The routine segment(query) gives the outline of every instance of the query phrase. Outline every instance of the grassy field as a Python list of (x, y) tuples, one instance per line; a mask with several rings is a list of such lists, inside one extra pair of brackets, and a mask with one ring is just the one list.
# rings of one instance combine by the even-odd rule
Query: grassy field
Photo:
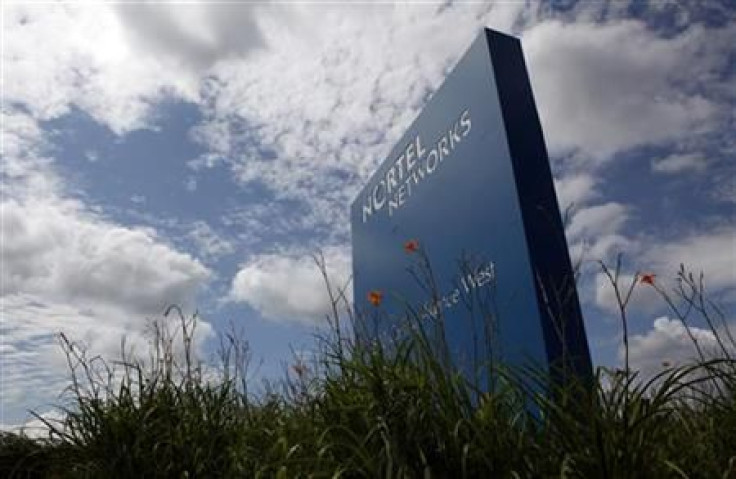
[[(698, 314), (718, 337), (719, 351), (701, 351), (692, 364), (664, 368), (656, 377), (643, 378), (629, 368), (627, 355), (622, 370), (598, 369), (592, 381), (551, 384), (545, 371), (504, 369), (496, 364), (481, 365), (495, 381), (492, 392), (481, 391), (451, 369), (436, 342), (420, 332), (385, 345), (358, 345), (342, 333), (336, 309), (331, 328), (321, 337), (319, 357), (307, 363), (296, 361), (282, 383), (256, 396), (248, 391), (248, 343), (234, 335), (224, 335), (217, 372), (203, 366), (191, 351), (195, 318), (184, 318), (176, 308), (171, 310), (178, 329), (168, 330), (161, 321), (153, 332), (150, 355), (144, 359), (127, 357), (115, 362), (86, 358), (83, 349), (62, 334), (61, 343), (69, 360), (71, 377), (64, 420), (46, 420), (53, 434), (46, 440), (5, 433), (0, 438), (0, 477), (484, 477), (657, 478), (661, 477), (736, 478), (736, 346), (720, 311), (708, 302), (699, 279), (682, 271), (677, 295), (658, 290), (687, 328)], [(626, 307), (633, 287), (660, 287), (644, 274), (630, 285), (618, 285), (618, 268), (609, 270), (622, 310), (622, 336), (627, 346)], [(330, 290), (334, 307), (343, 298), (339, 291)]]

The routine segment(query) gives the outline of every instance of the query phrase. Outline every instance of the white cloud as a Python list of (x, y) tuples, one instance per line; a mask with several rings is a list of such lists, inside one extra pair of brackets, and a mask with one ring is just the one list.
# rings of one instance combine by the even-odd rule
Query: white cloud
[[(47, 295), (39, 294), (16, 293), (2, 295), (3, 329), (2, 333), (3, 357), (1, 398), (4, 408), (2, 422), (22, 420), (28, 409), (39, 411), (60, 404), (60, 395), (68, 384), (69, 372), (65, 356), (57, 336), (61, 331), (71, 340), (84, 346), (88, 359), (100, 354), (107, 362), (120, 358), (123, 338), (126, 349), (146, 358), (150, 339), (150, 323), (147, 318), (120, 305), (113, 305), (106, 303), (79, 305), (65, 301), (49, 299)], [(207, 321), (200, 321), (195, 331), (194, 346), (195, 354), (201, 354), (205, 340), (213, 337), (213, 329)], [(171, 317), (164, 322), (172, 328), (176, 327), (177, 318)], [(160, 318), (163, 311), (159, 310), (151, 318)], [(144, 289), (149, 284), (141, 284)]]
[[(36, 439), (48, 439), (50, 431), (46, 424), (40, 419), (35, 417), (19, 424), (0, 424), (0, 430), (5, 431), (12, 432), (17, 434), (21, 433), (28, 437)], [(49, 410), (39, 414), (43, 419), (53, 423), (62, 419), (63, 417), (61, 413), (57, 410)]]
[(590, 206), (578, 206), (589, 199), (598, 197), (598, 192), (594, 190), (595, 180), (591, 175), (585, 174), (570, 175), (558, 183), (558, 193), (562, 192), (563, 197), (576, 197), (580, 203), (573, 203), (579, 207), (570, 209), (567, 213), (571, 215), (565, 230), (571, 256), (574, 262), (580, 262), (582, 272), (599, 271), (599, 262), (612, 263), (619, 254), (635, 256), (639, 250), (638, 240), (623, 234), (623, 230), (630, 217), (630, 208), (617, 202), (611, 202)]
[(180, 253), (164, 243), (150, 230), (126, 228), (98, 219), (74, 201), (58, 199), (54, 202), (32, 199), (20, 200), (10, 199), (3, 202), (2, 255), (3, 260), (2, 277), (4, 294), (32, 293), (79, 305), (104, 303), (142, 314), (160, 312), (168, 303), (183, 303), (189, 301), (199, 285), (206, 281), (210, 273), (205, 267), (188, 255)]
[(674, 274), (680, 264), (697, 275), (702, 272), (705, 278), (705, 284), (712, 292), (725, 291), (736, 292), (736, 226), (729, 225), (715, 228), (709, 231), (689, 232), (669, 242), (653, 244), (643, 254), (643, 260), (648, 267), (653, 270)]
[[(699, 71), (697, 81), (718, 83), (717, 68), (722, 65), (729, 32), (712, 32), (694, 28), (668, 39), (656, 37), (640, 22), (578, 23), (541, 22), (524, 4), (460, 5), (442, 9), (435, 5), (287, 6), (158, 3), (134, 5), (14, 5), (6, 9), (5, 94), (9, 101), (25, 104), (35, 118), (50, 119), (78, 107), (119, 133), (150, 125), (152, 105), (169, 96), (202, 105), (207, 117), (194, 136), (211, 149), (202, 158), (219, 158), (230, 163), (241, 182), (261, 181), (280, 199), (296, 200), (306, 205), (305, 221), (310, 228), (337, 229), (345, 240), (348, 206), (358, 189), (417, 113), (483, 24), (512, 33), (524, 25), (523, 42), (547, 138), (554, 150), (577, 149), (598, 158), (642, 144), (668, 141), (711, 128), (725, 108), (705, 93), (719, 90), (694, 88), (692, 71)], [(561, 195), (561, 201), (591, 199), (586, 177), (580, 174)], [(452, 35), (439, 35), (453, 24)], [(316, 28), (328, 22), (332, 28)]]
[[(296, 8), (286, 17), (292, 29), (284, 30), (282, 21), (275, 23), (266, 18), (261, 24), (269, 49), (268, 54), (254, 54), (247, 63), (223, 61), (212, 70), (217, 79), (207, 84), (203, 94), (208, 99), (207, 120), (196, 131), (195, 137), (218, 156), (232, 161), (235, 173), (241, 182), (258, 181), (267, 186), (278, 199), (290, 199), (308, 205), (311, 227), (328, 225), (345, 233), (349, 205), (362, 183), (383, 159), (389, 148), (414, 118), (429, 96), (484, 23), (490, 22), (508, 30), (523, 8), (519, 5), (494, 6), (490, 11), (484, 5), (467, 5), (438, 12), (437, 6), (352, 6)], [(457, 25), (453, 35), (437, 35), (448, 25)], [(330, 29), (315, 29), (318, 24), (331, 24)]]
[[(310, 255), (269, 254), (255, 257), (243, 265), (234, 278), (229, 296), (232, 301), (248, 303), (252, 307), (260, 312), (263, 317), (276, 320), (285, 320), (312, 323), (323, 320), (330, 311), (330, 302), (324, 279), (314, 260)], [(344, 249), (330, 248), (323, 252), (331, 285), (333, 289), (346, 287), (350, 274), (350, 261), (348, 253)], [(350, 295), (352, 288), (348, 287), (345, 294)]]
[[(726, 108), (710, 92), (728, 92), (716, 73), (727, 57), (729, 31), (706, 31), (695, 27), (671, 38), (658, 38), (640, 22), (580, 23), (539, 22), (538, 12), (520, 3), (487, 5), (412, 5), (308, 6), (145, 3), (120, 5), (13, 5), (5, 8), (5, 93), (7, 100), (25, 105), (35, 118), (54, 119), (76, 106), (119, 133), (151, 124), (151, 107), (164, 98), (173, 97), (203, 105), (208, 116), (195, 137), (210, 148), (206, 158), (227, 157), (241, 181), (261, 181), (279, 197), (307, 203), (311, 227), (328, 225), (345, 231), (348, 204), (367, 175), (372, 172), (483, 24), (509, 32), (526, 25), (523, 42), (548, 140), (554, 150), (579, 149), (599, 158), (646, 143), (668, 141), (711, 128)], [(693, 88), (695, 82), (710, 82), (713, 88)]]
[[(710, 299), (732, 301), (736, 298), (736, 230), (732, 227), (719, 227), (712, 230), (690, 234), (669, 242), (660, 241), (654, 242), (650, 239), (639, 239), (634, 243), (635, 247), (628, 257), (635, 258), (636, 264), (634, 269), (641, 273), (655, 273), (659, 288), (676, 299), (675, 289), (677, 285), (676, 280), (679, 265), (683, 264), (686, 270), (694, 273), (696, 277), (702, 272), (704, 276), (704, 284)], [(652, 313), (666, 307), (665, 301), (655, 289), (648, 285), (639, 283), (635, 286), (629, 307), (631, 311)], [(602, 272), (596, 275), (596, 305), (611, 312), (617, 312), (617, 304), (612, 285)], [(633, 273), (623, 273), (620, 282), (624, 291), (634, 278)]]
[(233, 243), (219, 235), (205, 221), (195, 221), (187, 235), (191, 238), (200, 254), (209, 258), (216, 258), (230, 254), (236, 249)]
[(2, 144), (3, 150), (0, 159), (2, 187), (6, 198), (15, 195), (27, 195), (31, 194), (37, 197), (51, 197), (60, 187), (60, 182), (58, 178), (48, 172), (53, 162), (52, 158), (46, 156), (50, 147), (37, 123), (31, 116), (12, 109), (0, 112), (2, 125)]
[(606, 234), (604, 235), (591, 237), (582, 239), (570, 245), (571, 257), (576, 260), (581, 260), (585, 262), (595, 262), (597, 267), (597, 262), (602, 261), (607, 263), (612, 261), (618, 254), (624, 254), (632, 256), (636, 254), (640, 247), (637, 241), (619, 234)]
[(599, 193), (596, 191), (597, 181), (590, 173), (578, 173), (564, 176), (560, 178), (555, 178), (555, 187), (559, 205), (563, 212), (569, 207), (579, 207), (586, 202), (597, 197)]
[(613, 234), (618, 232), (622, 227), (629, 217), (628, 208), (620, 203), (613, 202), (609, 202), (604, 204), (592, 206), (581, 209), (575, 213), (567, 229), (567, 236), (572, 239), (583, 237), (596, 237), (600, 235)]
[[(4, 158), (4, 165), (16, 165), (17, 169), (11, 178), (4, 177), (3, 187), (6, 194), (0, 204), (0, 255), (2, 266), (0, 273), (0, 304), (2, 319), (2, 402), (5, 407), (2, 422), (17, 421), (27, 408), (44, 407), (54, 402), (66, 383), (67, 373), (65, 360), (55, 335), (63, 331), (70, 339), (82, 341), (89, 346), (90, 354), (111, 358), (118, 357), (122, 337), (141, 351), (145, 345), (146, 317), (157, 318), (168, 304), (177, 303), (185, 307), (192, 305), (197, 291), (208, 282), (211, 272), (192, 256), (178, 252), (150, 229), (125, 227), (109, 221), (78, 201), (63, 197), (63, 184), (45, 162), (22, 153), (19, 157)], [(203, 321), (200, 325), (200, 339), (212, 333), (210, 325)]]
[(705, 159), (701, 155), (693, 154), (673, 154), (662, 158), (656, 159), (652, 161), (652, 171), (657, 173), (672, 174), (679, 173), (685, 171), (694, 171), (698, 172), (706, 169), (707, 163)]
[[(494, 23), (508, 31), (523, 17), (521, 7), (484, 9), (480, 8), (448, 9), (433, 17), (420, 8), (378, 9), (298, 9), (290, 17), (295, 33), (274, 35), (274, 25), (266, 18), (260, 25), (270, 52), (253, 54), (247, 63), (223, 61), (213, 69), (214, 79), (203, 91), (208, 100), (207, 119), (197, 130), (194, 137), (211, 149), (206, 158), (227, 158), (241, 182), (255, 181), (266, 185), (277, 199), (291, 199), (307, 206), (303, 224), (313, 230), (332, 227), (346, 236), (348, 205), (367, 176), (379, 164), (388, 148), (411, 121), (482, 23)], [(696, 27), (670, 38), (661, 38), (636, 21), (576, 23), (542, 22), (523, 31), (523, 40), (537, 100), (544, 122), (546, 136), (554, 152), (576, 152), (576, 157), (600, 160), (645, 144), (664, 144), (720, 128), (724, 107), (694, 85), (698, 82), (717, 82), (715, 71), (722, 67), (725, 32), (714, 36)], [(580, 212), (568, 231), (575, 240), (595, 234), (593, 253), (604, 255), (627, 241), (620, 233), (630, 214), (629, 208), (608, 202)], [(596, 198), (597, 178), (588, 170), (565, 175), (558, 183), (562, 207), (573, 201), (584, 204)], [(444, 23), (467, 25), (467, 33), (443, 38), (442, 43), (428, 43), (429, 33)], [(319, 32), (307, 26), (317, 13), (336, 27)], [(703, 73), (696, 80), (690, 73), (694, 68)], [(314, 59), (309, 62), (294, 60), (298, 57)]]
[(170, 95), (193, 101), (197, 99), (198, 77), (185, 70), (167, 67), (146, 48), (138, 48), (126, 40), (125, 25), (120, 22), (112, 6), (103, 4), (59, 4), (39, 5), (15, 3), (3, 7), (4, 19), (3, 76), (5, 103), (21, 103), (36, 119), (52, 119), (69, 112), (72, 107), (80, 108), (116, 132), (121, 133), (145, 126), (153, 102)]
[(554, 153), (580, 150), (599, 161), (610, 158), (613, 154), (639, 146), (675, 141), (716, 128), (728, 110), (715, 98), (705, 96), (704, 89), (683, 87), (713, 81), (713, 93), (718, 91), (715, 72), (722, 68), (734, 32), (726, 30), (716, 32), (695, 27), (671, 38), (660, 38), (640, 22), (631, 20), (607, 23), (565, 23), (554, 21), (541, 23), (524, 32), (523, 40), (534, 90), (548, 143)]
[[(632, 335), (629, 340), (630, 347), (629, 352), (632, 369), (641, 371), (644, 376), (648, 377), (661, 370), (664, 364), (675, 366), (688, 363), (699, 358), (692, 337), (696, 340), (703, 353), (709, 357), (718, 356), (718, 347), (714, 333), (710, 330), (689, 326), (689, 332), (680, 320), (661, 317), (654, 320), (653, 327), (644, 334)], [(623, 349), (618, 356), (623, 359)]]
[[(632, 274), (628, 273), (624, 273), (619, 276), (618, 281), (619, 293), (621, 297), (621, 301), (624, 301), (629, 290), (632, 284), (634, 284), (626, 309), (630, 315), (633, 311), (640, 312), (647, 312), (652, 313), (666, 307), (665, 301), (655, 289), (649, 285), (641, 282)], [(619, 300), (616, 295), (613, 284), (606, 274), (601, 272), (596, 274), (595, 279), (595, 301), (597, 306), (609, 312), (617, 315), (619, 312)], [(657, 281), (662, 283), (662, 278), (658, 277)], [(671, 285), (671, 282), (666, 282), (667, 286)]]

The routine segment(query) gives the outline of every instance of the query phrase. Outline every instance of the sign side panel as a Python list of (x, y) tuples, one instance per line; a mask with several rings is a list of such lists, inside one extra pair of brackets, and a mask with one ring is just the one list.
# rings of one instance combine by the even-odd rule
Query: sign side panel
[(579, 377), (592, 377), (592, 369), (587, 341), (568, 249), (553, 183), (542, 131), (524, 59), (520, 40), (488, 30), (487, 36), (490, 47), (509, 144), (531, 262), (534, 266), (535, 285), (539, 299), (541, 326), (544, 332), (549, 363), (556, 363), (565, 357)]

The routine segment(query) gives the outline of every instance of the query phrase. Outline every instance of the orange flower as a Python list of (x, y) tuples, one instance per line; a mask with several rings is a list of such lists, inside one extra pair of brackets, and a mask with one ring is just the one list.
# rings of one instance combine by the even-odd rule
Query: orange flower
[(376, 290), (373, 290), (368, 293), (368, 299), (371, 304), (376, 307), (380, 305), (382, 301), (383, 297), (383, 295), (380, 291)]
[(639, 275), (639, 279), (640, 283), (643, 283), (648, 284), (654, 286), (655, 282), (656, 275), (652, 273), (643, 273)]
[(414, 239), (413, 239), (406, 241), (404, 244), (404, 249), (406, 253), (413, 253), (419, 250), (419, 244), (418, 240)]

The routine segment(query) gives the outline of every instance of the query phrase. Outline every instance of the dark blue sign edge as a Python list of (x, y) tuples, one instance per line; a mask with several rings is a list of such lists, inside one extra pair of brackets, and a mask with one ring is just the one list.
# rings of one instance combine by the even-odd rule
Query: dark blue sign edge
[(593, 376), (589, 349), (570, 258), (541, 125), (519, 39), (484, 28), (494, 72), (518, 194), (530, 262), (534, 267), (533, 274), (542, 329), (546, 343), (548, 361), (551, 367), (563, 368), (579, 377), (588, 378)]

